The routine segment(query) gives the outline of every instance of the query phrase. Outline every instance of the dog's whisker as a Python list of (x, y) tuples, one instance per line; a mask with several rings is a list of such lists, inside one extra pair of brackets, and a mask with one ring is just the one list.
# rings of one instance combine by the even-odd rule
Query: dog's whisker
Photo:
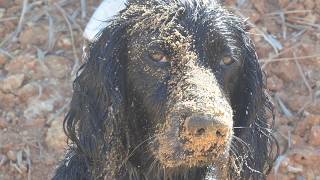
[(131, 158), (138, 149), (139, 148), (144, 144), (151, 140), (152, 140), (152, 139), (157, 137), (157, 135), (153, 135), (155, 136), (152, 136), (146, 139), (137, 145), (129, 154), (124, 160), (121, 164), (120, 168), (122, 168), (125, 163)]

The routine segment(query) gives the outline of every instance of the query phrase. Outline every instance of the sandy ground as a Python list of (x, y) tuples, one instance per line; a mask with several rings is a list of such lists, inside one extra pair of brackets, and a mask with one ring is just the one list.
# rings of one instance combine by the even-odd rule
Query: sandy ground
[[(41, 180), (50, 178), (58, 159), (64, 154), (65, 139), (62, 129), (62, 121), (72, 94), (72, 82), (75, 72), (81, 61), (81, 55), (83, 40), (81, 36), (83, 29), (94, 9), (98, 4), (99, 0), (87, 0), (86, 11), (82, 11), (80, 1), (72, 0), (0, 0), (0, 180), (28, 179)], [(277, 108), (276, 135), (281, 147), (281, 155), (277, 160), (269, 179), (294, 180), (320, 180), (320, 49), (320, 0), (251, 0), (227, 0), (228, 7), (237, 14), (249, 17), (248, 21), (253, 26), (251, 33), (256, 45), (261, 64), (268, 78), (267, 83), (269, 92)]]

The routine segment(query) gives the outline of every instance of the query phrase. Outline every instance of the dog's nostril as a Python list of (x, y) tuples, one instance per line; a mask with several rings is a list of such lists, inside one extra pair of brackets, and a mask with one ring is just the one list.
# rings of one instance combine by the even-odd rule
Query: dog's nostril
[(205, 129), (203, 128), (201, 128), (197, 130), (196, 135), (203, 135), (205, 133)]

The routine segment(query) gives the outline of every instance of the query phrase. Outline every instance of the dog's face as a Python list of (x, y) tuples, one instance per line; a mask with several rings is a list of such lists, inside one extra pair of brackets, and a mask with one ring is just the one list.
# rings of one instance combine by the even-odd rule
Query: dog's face
[(129, 31), (131, 35), (128, 41), (127, 79), (131, 93), (136, 97), (132, 101), (132, 106), (138, 106), (144, 110), (146, 118), (141, 120), (146, 127), (140, 127), (144, 137), (154, 139), (149, 147), (149, 152), (166, 167), (172, 168), (177, 167), (186, 167), (203, 166), (223, 161), (228, 155), (233, 133), (233, 94), (237, 92), (238, 84), (242, 72), (243, 60), (240, 49), (235, 49), (235, 44), (239, 43), (236, 38), (232, 43), (226, 39), (227, 34), (219, 33), (214, 20), (203, 22), (201, 20), (190, 23), (182, 12), (177, 18), (166, 24), (158, 25), (151, 24), (155, 21), (162, 21), (162, 19), (153, 19), (157, 16), (148, 16), (141, 25), (151, 23), (149, 27), (142, 27), (138, 25)]

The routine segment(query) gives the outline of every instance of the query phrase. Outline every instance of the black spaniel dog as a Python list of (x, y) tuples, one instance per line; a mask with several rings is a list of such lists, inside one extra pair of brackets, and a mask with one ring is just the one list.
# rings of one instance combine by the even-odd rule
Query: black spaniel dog
[(125, 9), (119, 13), (99, 35), (96, 41), (90, 45), (90, 50), (87, 61), (80, 69), (77, 77), (74, 82), (74, 92), (70, 108), (64, 122), (65, 131), (71, 142), (69, 151), (53, 177), (54, 180), (84, 180), (95, 179), (118, 180), (158, 180), (265, 179), (272, 166), (278, 148), (267, 120), (267, 110), (271, 110), (272, 106), (265, 93), (263, 76), (254, 47), (246, 31), (247, 26), (242, 19), (224, 9), (216, 1), (206, 0), (144, 0), (133, 0), (128, 2)]

